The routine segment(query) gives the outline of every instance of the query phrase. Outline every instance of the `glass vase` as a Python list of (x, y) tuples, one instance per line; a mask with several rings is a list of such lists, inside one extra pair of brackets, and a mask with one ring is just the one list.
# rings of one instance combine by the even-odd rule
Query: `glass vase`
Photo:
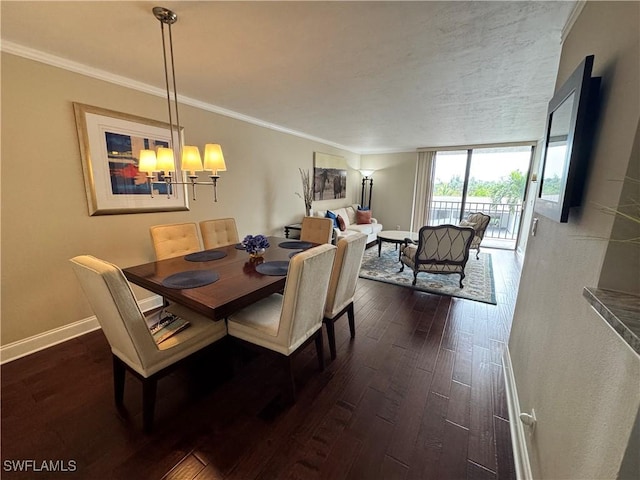
[(259, 248), (251, 252), (249, 252), (250, 258), (253, 259), (262, 258), (266, 250), (267, 249), (261, 248)]

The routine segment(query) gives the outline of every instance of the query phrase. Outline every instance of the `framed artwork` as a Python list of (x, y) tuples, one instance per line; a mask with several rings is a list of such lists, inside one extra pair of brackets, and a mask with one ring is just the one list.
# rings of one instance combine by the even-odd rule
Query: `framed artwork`
[[(140, 150), (171, 146), (171, 131), (168, 123), (148, 119), (74, 102), (73, 104), (79, 141), (85, 185), (90, 215), (120, 214), (168, 211), (188, 210), (188, 201), (184, 186), (166, 184), (164, 180), (164, 172), (155, 172), (150, 189), (145, 172), (138, 171), (139, 154)], [(176, 159), (176, 179), (182, 180), (178, 159)], [(180, 128), (180, 135), (184, 134)]]
[(347, 163), (343, 157), (319, 152), (314, 152), (314, 201), (346, 198), (347, 172)]

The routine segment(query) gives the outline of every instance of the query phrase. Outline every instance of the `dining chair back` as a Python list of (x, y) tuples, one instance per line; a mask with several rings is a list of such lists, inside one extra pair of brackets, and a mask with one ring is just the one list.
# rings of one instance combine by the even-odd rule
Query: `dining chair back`
[(153, 422), (153, 413), (157, 378), (163, 374), (166, 368), (209, 345), (226, 335), (226, 327), (224, 322), (214, 322), (199, 314), (179, 305), (173, 305), (166, 311), (188, 322), (190, 326), (157, 345), (153, 337), (133, 292), (121, 269), (115, 265), (88, 255), (82, 255), (70, 259), (73, 269), (105, 335), (112, 351), (114, 372), (115, 401), (118, 407), (122, 406), (123, 400), (125, 369), (129, 370), (143, 382), (143, 421), (145, 430), (150, 430)]
[(332, 243), (334, 223), (331, 219), (322, 217), (313, 217), (309, 216), (302, 219), (301, 227), (300, 240), (319, 244), (326, 243)]
[(295, 400), (295, 386), (292, 370), (292, 357), (312, 340), (316, 341), (316, 348), (320, 369), (324, 368), (322, 329), (323, 314), (329, 280), (336, 249), (334, 245), (324, 244), (299, 253), (292, 257), (289, 266), (283, 294), (274, 294), (231, 315), (227, 322), (229, 335), (278, 353), (284, 360), (289, 374), (291, 398)]
[(204, 246), (205, 249), (211, 249), (234, 244), (239, 243), (239, 238), (237, 230), (236, 223), (234, 218), (222, 218), (199, 222), (200, 228)]
[(354, 299), (357, 282), (367, 239), (367, 234), (356, 233), (340, 239), (337, 244), (337, 249), (329, 284), (323, 319), (326, 327), (330, 350), (331, 358), (336, 359), (336, 348), (334, 322), (346, 312), (348, 316), (351, 338), (355, 338), (355, 330)]
[(150, 232), (157, 260), (162, 260), (200, 251), (202, 250), (197, 224), (193, 223), (187, 223), (160, 225), (150, 227)]

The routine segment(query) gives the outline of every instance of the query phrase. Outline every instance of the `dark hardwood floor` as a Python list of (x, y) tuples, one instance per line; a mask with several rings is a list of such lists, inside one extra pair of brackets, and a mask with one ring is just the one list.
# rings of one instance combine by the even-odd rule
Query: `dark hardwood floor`
[[(515, 479), (501, 357), (509, 333), (521, 269), (514, 252), (484, 249), (492, 254), (498, 306), (422, 293), (360, 278), (356, 298), (356, 339), (350, 341), (346, 316), (336, 323), (337, 359), (331, 363), (326, 347), (327, 369), (319, 373), (312, 344), (295, 361), (298, 395), (297, 404), (283, 407), (280, 398), (281, 366), (272, 356), (242, 351), (235, 357), (233, 377), (222, 344), (204, 352), (159, 382), (155, 432), (147, 436), (141, 430), (141, 385), (128, 374), (125, 390), (126, 418), (118, 414), (113, 400), (110, 348), (100, 330), (4, 365), (1, 370), (2, 478), (231, 479)], [(73, 473), (15, 472), (8, 461), (30, 459), (39, 467), (44, 459), (75, 464)]]

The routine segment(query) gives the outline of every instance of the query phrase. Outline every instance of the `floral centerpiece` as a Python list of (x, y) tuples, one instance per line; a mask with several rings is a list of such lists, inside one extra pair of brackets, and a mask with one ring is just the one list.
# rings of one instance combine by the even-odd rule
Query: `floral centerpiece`
[(242, 240), (242, 245), (247, 252), (253, 257), (257, 257), (263, 255), (267, 249), (270, 245), (267, 239), (264, 235), (248, 235)]

